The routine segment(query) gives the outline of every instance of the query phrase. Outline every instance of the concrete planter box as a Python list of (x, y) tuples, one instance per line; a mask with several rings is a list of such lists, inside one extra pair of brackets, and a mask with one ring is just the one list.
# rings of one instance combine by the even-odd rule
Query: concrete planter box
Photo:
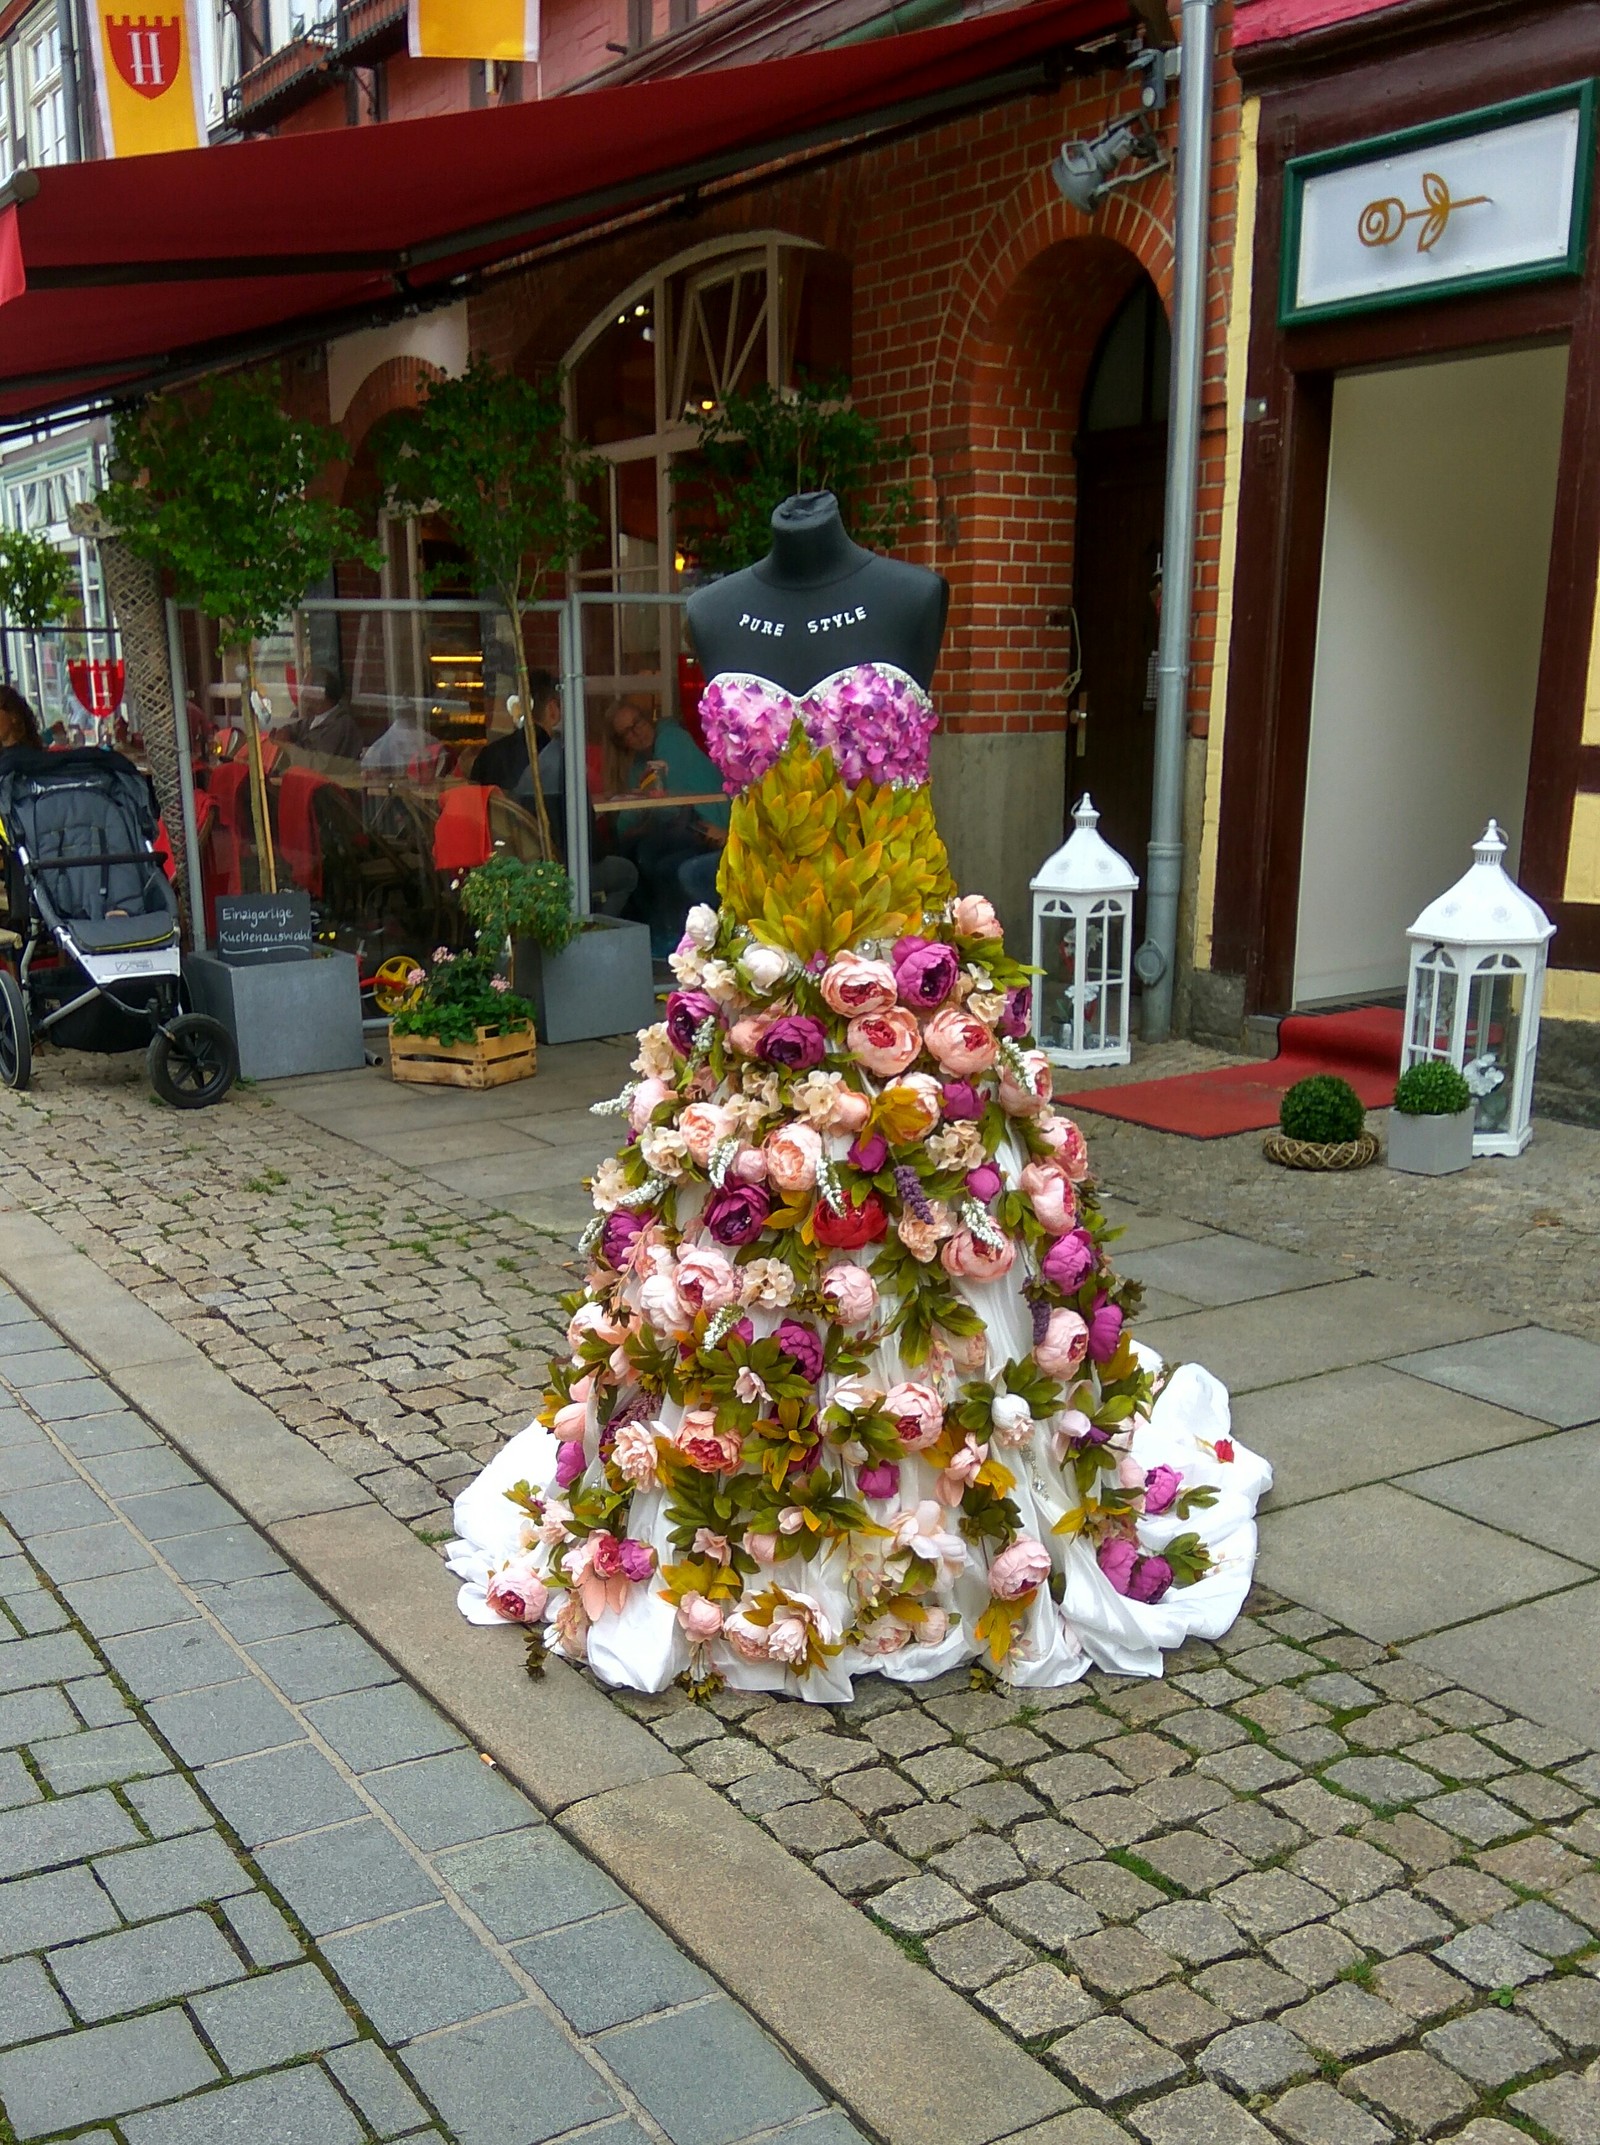
[(238, 1047), (242, 1077), (260, 1080), (355, 1069), (365, 1064), (358, 962), (349, 953), (318, 949), (310, 959), (228, 964), (207, 953), (193, 953), (184, 960), (184, 975), (194, 1010), (220, 1020), (232, 1032)]
[(648, 926), (631, 921), (599, 916), (587, 918), (578, 937), (560, 954), (551, 954), (529, 940), (516, 940), (513, 957), (512, 988), (536, 1007), (538, 1040), (551, 1045), (634, 1032), (657, 1017)]
[(1387, 1160), (1390, 1167), (1401, 1172), (1433, 1176), (1454, 1173), (1465, 1168), (1473, 1158), (1474, 1107), (1470, 1105), (1454, 1115), (1413, 1115), (1391, 1108), (1388, 1121)]

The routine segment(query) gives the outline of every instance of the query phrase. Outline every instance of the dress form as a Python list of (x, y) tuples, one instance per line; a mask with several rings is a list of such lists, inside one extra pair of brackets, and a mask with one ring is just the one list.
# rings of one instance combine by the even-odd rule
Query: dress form
[(938, 656), (948, 609), (949, 587), (937, 573), (867, 551), (848, 538), (831, 492), (792, 496), (772, 513), (773, 549), (763, 561), (694, 592), (686, 609), (695, 652), (708, 677), (747, 672), (799, 696), (830, 675), (864, 663), (893, 664), (927, 688)]

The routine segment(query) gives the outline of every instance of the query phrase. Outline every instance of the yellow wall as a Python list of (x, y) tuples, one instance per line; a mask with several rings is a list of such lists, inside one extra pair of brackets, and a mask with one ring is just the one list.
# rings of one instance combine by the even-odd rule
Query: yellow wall
[(1194, 962), (1197, 967), (1210, 967), (1216, 887), (1223, 750), (1235, 584), (1235, 560), (1243, 444), (1243, 414), (1251, 321), (1254, 246), (1257, 205), (1257, 144), (1261, 101), (1253, 97), (1244, 99), (1240, 115), (1237, 210), (1233, 259), (1233, 282), (1226, 357), (1227, 440), (1213, 666), (1195, 922)]

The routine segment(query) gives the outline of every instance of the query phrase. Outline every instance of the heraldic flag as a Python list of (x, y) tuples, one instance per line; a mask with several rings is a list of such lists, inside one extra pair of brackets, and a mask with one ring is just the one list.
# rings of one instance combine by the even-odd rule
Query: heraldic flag
[(168, 0), (167, 11), (135, 14), (99, 0), (89, 10), (99, 108), (107, 155), (121, 157), (204, 146), (207, 140), (199, 66), (197, 0)]
[(509, 62), (538, 60), (540, 49), (539, 0), (408, 0), (408, 49), (412, 58), (463, 58)]

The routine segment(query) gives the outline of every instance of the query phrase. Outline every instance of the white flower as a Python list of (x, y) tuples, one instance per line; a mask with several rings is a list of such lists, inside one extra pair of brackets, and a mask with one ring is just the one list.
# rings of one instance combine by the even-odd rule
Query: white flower
[(591, 1181), (592, 1204), (602, 1213), (610, 1213), (619, 1205), (630, 1189), (623, 1166), (615, 1157), (607, 1157), (597, 1167)]
[(718, 930), (718, 913), (712, 906), (698, 902), (689, 908), (685, 921), (685, 934), (699, 949), (708, 950), (714, 945)]
[(749, 1262), (742, 1270), (742, 1302), (751, 1307), (785, 1308), (792, 1300), (795, 1288), (795, 1278), (792, 1272), (782, 1261), (772, 1258), (759, 1258)]
[(837, 1099), (845, 1086), (840, 1073), (814, 1069), (795, 1085), (791, 1093), (791, 1105), (804, 1120), (820, 1131), (829, 1130), (837, 1107)]
[(1463, 1076), (1472, 1097), (1482, 1099), (1504, 1082), (1505, 1074), (1492, 1053), (1486, 1053), (1463, 1066)]
[(925, 1150), (940, 1171), (965, 1171), (978, 1166), (985, 1158), (983, 1138), (979, 1123), (963, 1119), (943, 1126), (928, 1137)]
[(965, 1566), (968, 1557), (961, 1537), (944, 1529), (945, 1508), (936, 1501), (929, 1499), (896, 1515), (890, 1526), (893, 1548), (909, 1552), (920, 1559), (942, 1567), (947, 1577), (954, 1578)]
[(668, 1077), (675, 1072), (677, 1060), (664, 1023), (657, 1023), (640, 1031), (638, 1037), (639, 1049), (632, 1068), (644, 1077)]
[(737, 1372), (734, 1388), (734, 1397), (744, 1405), (758, 1407), (770, 1401), (771, 1395), (761, 1378), (748, 1366), (744, 1366)]
[(996, 1395), (991, 1405), (991, 1422), (996, 1438), (1004, 1445), (1019, 1446), (1025, 1443), (1032, 1434), (1033, 1416), (1028, 1402), (1019, 1396), (1010, 1394)]
[(991, 1024), (998, 1020), (1005, 1007), (1005, 994), (985, 989), (973, 991), (967, 999), (965, 1009), (975, 1018)]
[(792, 966), (791, 957), (778, 949), (757, 942), (750, 945), (740, 957), (738, 966), (748, 984), (761, 996), (770, 995), (788, 975)]
[(695, 947), (679, 947), (668, 956), (668, 964), (680, 986), (687, 989), (697, 987), (701, 984), (705, 963), (703, 954)]
[(725, 1000), (737, 994), (738, 979), (733, 969), (726, 963), (720, 960), (707, 958), (702, 962), (699, 977), (700, 987), (719, 1000)]
[(639, 1151), (648, 1165), (657, 1175), (673, 1180), (681, 1178), (688, 1155), (687, 1144), (681, 1132), (669, 1125), (653, 1125), (645, 1128), (638, 1139)]

